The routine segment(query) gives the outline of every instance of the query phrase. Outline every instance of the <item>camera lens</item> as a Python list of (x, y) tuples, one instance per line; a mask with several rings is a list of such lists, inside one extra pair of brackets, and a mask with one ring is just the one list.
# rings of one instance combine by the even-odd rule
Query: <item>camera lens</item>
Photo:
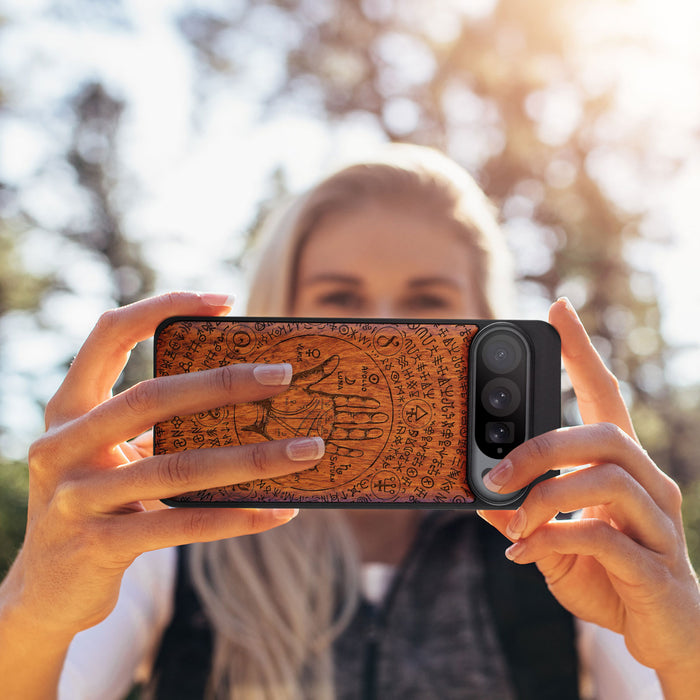
[(521, 392), (516, 383), (504, 377), (498, 377), (487, 382), (482, 391), (481, 396), (482, 403), (485, 409), (491, 414), (500, 417), (506, 416), (516, 411), (520, 404), (521, 400)]
[(498, 387), (489, 394), (489, 402), (492, 407), (497, 410), (502, 410), (510, 405), (512, 396), (506, 387)]
[(513, 371), (517, 367), (521, 360), (522, 356), (522, 350), (520, 344), (514, 337), (502, 333), (498, 333), (486, 341), (484, 347), (482, 354), (483, 360), (488, 369), (496, 373), (503, 374)]
[(486, 424), (486, 440), (490, 443), (505, 444), (514, 442), (514, 424), (511, 422), (490, 422)]

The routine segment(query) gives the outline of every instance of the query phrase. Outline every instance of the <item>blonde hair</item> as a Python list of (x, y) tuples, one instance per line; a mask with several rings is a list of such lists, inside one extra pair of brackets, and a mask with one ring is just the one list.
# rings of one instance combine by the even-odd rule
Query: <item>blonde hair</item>
[[(331, 644), (352, 616), (359, 597), (359, 560), (353, 538), (338, 511), (303, 512), (288, 525), (261, 534), (193, 546), (190, 567), (193, 581), (214, 630), (214, 655), (208, 693), (218, 698), (253, 700), (331, 700), (334, 696)], [(344, 168), (274, 213), (265, 224), (258, 241), (260, 250), (251, 280), (247, 313), (251, 315), (287, 315), (292, 312), (300, 251), (323, 216), (327, 214), (355, 210), (373, 203), (412, 204), (438, 221), (449, 223), (473, 250), (474, 268), (464, 273), (474, 275), (484, 316), (504, 316), (509, 306), (514, 274), (491, 204), (467, 172), (439, 152), (418, 146), (393, 145), (378, 159)]]
[(259, 534), (191, 546), (190, 567), (193, 582), (214, 631), (214, 651), (207, 696), (235, 700), (331, 700), (335, 697), (331, 646), (334, 639), (350, 620), (359, 599), (359, 565), (354, 539), (338, 511), (301, 512), (285, 526)]

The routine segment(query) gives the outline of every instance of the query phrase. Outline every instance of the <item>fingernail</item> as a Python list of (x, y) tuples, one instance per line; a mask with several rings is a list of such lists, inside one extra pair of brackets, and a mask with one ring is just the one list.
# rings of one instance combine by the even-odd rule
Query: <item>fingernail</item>
[(292, 366), (288, 363), (282, 363), (280, 364), (262, 364), (254, 367), (253, 373), (258, 383), (267, 386), (277, 386), (289, 384), (292, 377)]
[(506, 533), (508, 537), (514, 540), (519, 540), (527, 524), (527, 517), (523, 509), (519, 509), (515, 514), (507, 526)]
[(325, 444), (322, 438), (318, 437), (310, 437), (308, 438), (300, 438), (292, 440), (287, 444), (286, 451), (289, 458), (294, 461), (301, 461), (318, 460), (325, 454)]
[(508, 482), (512, 474), (513, 468), (512, 463), (508, 460), (504, 460), (500, 464), (485, 475), (483, 481), (486, 488), (494, 492), (500, 492), (501, 488)]
[(557, 301), (563, 302), (567, 311), (575, 318), (577, 319), (579, 318), (577, 313), (569, 299), (565, 296), (561, 296)]
[(286, 522), (292, 519), (298, 515), (300, 509), (292, 508), (277, 508), (273, 510), (273, 517), (278, 520)]
[(512, 561), (515, 561), (525, 553), (526, 547), (525, 542), (519, 541), (509, 546), (505, 551), (505, 557)]
[(233, 308), (235, 301), (235, 296), (233, 295), (210, 293), (200, 293), (199, 296), (202, 301), (209, 306), (216, 307), (228, 307), (229, 309)]

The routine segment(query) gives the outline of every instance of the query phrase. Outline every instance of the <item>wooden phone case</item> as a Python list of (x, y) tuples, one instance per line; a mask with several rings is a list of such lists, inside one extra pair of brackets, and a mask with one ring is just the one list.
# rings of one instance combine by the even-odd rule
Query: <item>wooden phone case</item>
[[(326, 453), (318, 465), (306, 471), (280, 477), (188, 493), (165, 501), (169, 505), (214, 506), (252, 505), (355, 506), (493, 507), (477, 498), (469, 485), (467, 464), (469, 352), (474, 337), (489, 321), (384, 321), (207, 317), (179, 317), (165, 320), (157, 329), (154, 351), (156, 376), (209, 369), (237, 362), (291, 362), (294, 373), (289, 388), (273, 398), (252, 403), (225, 406), (195, 415), (177, 416), (154, 427), (154, 455), (195, 448), (244, 444), (291, 437), (320, 435), (326, 442)], [(559, 426), (559, 357), (556, 353), (556, 380), (547, 400), (554, 403), (535, 427), (535, 433)], [(519, 326), (542, 333), (543, 322), (518, 322)]]

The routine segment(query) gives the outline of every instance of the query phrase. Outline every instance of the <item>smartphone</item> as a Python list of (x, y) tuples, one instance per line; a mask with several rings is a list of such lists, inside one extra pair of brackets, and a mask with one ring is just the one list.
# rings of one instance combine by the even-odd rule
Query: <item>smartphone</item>
[(277, 396), (252, 403), (224, 406), (200, 414), (177, 416), (154, 427), (154, 454), (201, 448), (252, 443), (299, 436), (323, 436), (327, 453), (314, 468), (285, 476), (187, 493), (164, 501), (173, 506), (239, 506), (489, 508), (516, 508), (530, 487), (508, 494), (497, 494), (485, 488), (482, 477), (514, 447), (533, 436), (561, 426), (561, 367), (559, 334), (544, 321), (451, 320), (447, 321), (242, 317), (175, 317), (164, 320), (156, 331), (154, 347), (155, 377), (204, 370), (238, 362), (291, 362), (294, 373), (289, 387)]

